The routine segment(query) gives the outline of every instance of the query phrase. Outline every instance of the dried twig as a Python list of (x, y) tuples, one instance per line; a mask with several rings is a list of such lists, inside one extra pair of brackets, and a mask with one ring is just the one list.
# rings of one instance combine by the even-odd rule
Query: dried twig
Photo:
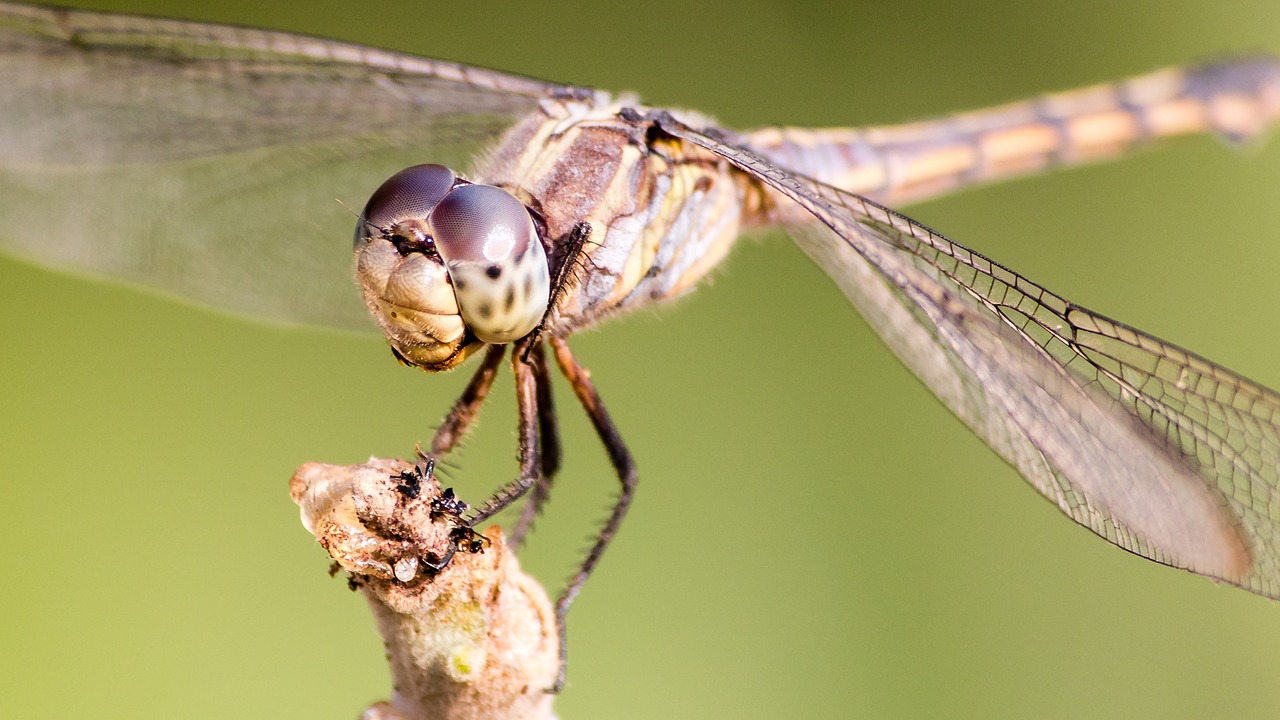
[(368, 600), (387, 650), (394, 690), (391, 700), (371, 706), (363, 716), (369, 720), (482, 720), (491, 718), (541, 720), (552, 718), (552, 696), (544, 691), (556, 678), (558, 660), (554, 614), (539, 583), (522, 573), (499, 528), (489, 528), (483, 536), (460, 535), (457, 514), (450, 511), (451, 495), (442, 494), (434, 477), (401, 460), (372, 459), (364, 465), (340, 466), (314, 463), (301, 466), (291, 480), (291, 495), (301, 509), (303, 523)]

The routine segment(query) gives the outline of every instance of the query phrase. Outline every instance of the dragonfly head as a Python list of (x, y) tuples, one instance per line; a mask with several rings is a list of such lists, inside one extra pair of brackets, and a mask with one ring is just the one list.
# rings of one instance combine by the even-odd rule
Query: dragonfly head
[(367, 305), (399, 358), (407, 363), (431, 371), (453, 368), (484, 343), (499, 344), (511, 342), (531, 332), (541, 320), (550, 297), (550, 275), (545, 252), (526, 207), (502, 188), (466, 182), (441, 165), (417, 165), (396, 173), (374, 192), (360, 217), (354, 240), (356, 271)]

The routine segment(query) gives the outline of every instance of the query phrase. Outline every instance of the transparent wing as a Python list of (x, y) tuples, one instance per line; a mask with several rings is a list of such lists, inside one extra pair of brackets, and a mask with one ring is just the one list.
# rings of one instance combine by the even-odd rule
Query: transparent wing
[(352, 45), (248, 28), (0, 3), (0, 248), (52, 267), (123, 279), (228, 310), (280, 321), (374, 330), (352, 286), (348, 239), (356, 219), (334, 199), (358, 209), (386, 176), (409, 164), (431, 161), (466, 170), (474, 156), (547, 94), (571, 90), (531, 79)]
[(1021, 276), (899, 214), (860, 197), (781, 170), (751, 152), (696, 132), (663, 115), (657, 119), (668, 132), (720, 155), (784, 197), (776, 212), (792, 227), (799, 243), (833, 278), (893, 350), (948, 407), (1070, 517), (1116, 545), (1149, 559), (1216, 578), (1273, 598), (1280, 596), (1277, 471), (1280, 464), (1280, 398), (1276, 393), (1192, 353), (1073, 304)]

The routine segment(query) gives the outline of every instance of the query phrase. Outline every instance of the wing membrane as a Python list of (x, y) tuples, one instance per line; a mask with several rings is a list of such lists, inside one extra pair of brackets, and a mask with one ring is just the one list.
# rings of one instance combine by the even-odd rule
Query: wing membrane
[(341, 239), (349, 236), (355, 220), (334, 198), (358, 207), (386, 176), (405, 165), (432, 160), (465, 170), (472, 158), (547, 94), (566, 89), (527, 78), (347, 44), (248, 28), (0, 3), (0, 214), (5, 218), (0, 247), (50, 266), (123, 279), (225, 309), (269, 319), (372, 330), (351, 281), (350, 261)]
[(1280, 596), (1280, 546), (1277, 539), (1280, 396), (1193, 353), (1080, 307), (918, 223), (863, 198), (781, 170), (750, 152), (661, 117), (663, 128), (730, 161), (791, 202), (778, 207), (779, 218), (791, 226), (799, 243), (832, 277), (894, 351), (948, 407), (1066, 514), (1116, 545), (1149, 559), (1217, 578), (1269, 597)]

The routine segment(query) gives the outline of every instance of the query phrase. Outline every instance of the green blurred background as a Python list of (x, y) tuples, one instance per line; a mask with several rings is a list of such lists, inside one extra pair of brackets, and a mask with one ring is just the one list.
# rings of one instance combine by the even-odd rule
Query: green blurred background
[[(1061, 516), (966, 430), (896, 363), (825, 278), (779, 235), (746, 241), (711, 285), (663, 313), (632, 316), (575, 340), (643, 471), (639, 496), (628, 523), (572, 613), (570, 685), (557, 704), (561, 718), (1274, 717), (1280, 713), (1280, 610), (1275, 603), (1126, 555)], [(0, 717), (351, 717), (390, 692), (380, 646), (360, 597), (326, 574), (327, 558), (300, 526), (285, 485), (296, 464), (406, 454), (431, 431), (467, 375), (428, 376), (396, 366), (380, 339), (262, 326), (110, 285), (69, 278), (0, 258), (0, 540)], [(890, 123), (995, 103), (1235, 51), (1277, 49), (1280, 9), (1272, 2), (897, 2), (886, 4), (645, 2), (628, 8), (600, 3), (194, 3), (133, 0), (84, 5), (301, 31), (599, 87), (636, 90), (654, 104), (696, 107), (735, 127)], [(911, 208), (912, 215), (1076, 300), (1199, 351), (1271, 386), (1279, 384), (1280, 146), (1235, 153), (1199, 138), (1125, 161), (973, 192)], [(556, 593), (604, 512), (615, 483), (589, 426), (561, 393), (567, 460), (554, 500), (523, 560)], [(505, 378), (451, 481), (475, 501), (514, 473), (510, 380)]]

